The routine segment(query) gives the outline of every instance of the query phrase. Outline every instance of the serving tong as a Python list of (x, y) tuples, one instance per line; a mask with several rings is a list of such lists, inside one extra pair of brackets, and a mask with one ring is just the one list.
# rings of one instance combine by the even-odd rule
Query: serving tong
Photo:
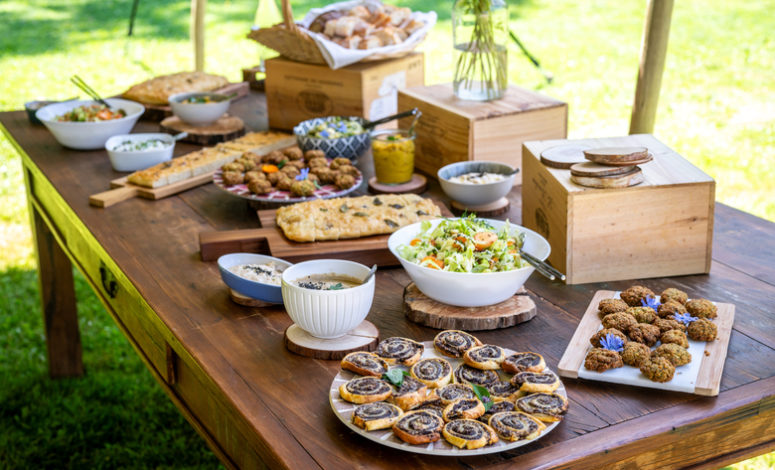
[(84, 92), (95, 101), (105, 106), (109, 109), (113, 109), (113, 107), (106, 101), (84, 81), (77, 75), (71, 77), (71, 82)]
[(392, 115), (373, 121), (368, 121), (363, 123), (362, 127), (367, 130), (394, 120), (412, 116), (415, 118), (409, 128), (410, 134), (413, 129), (417, 121), (423, 113), (419, 109), (415, 107), (415, 108)]
[(563, 281), (566, 280), (566, 276), (562, 273), (547, 263), (521, 250), (520, 249), (520, 254), (523, 259), (535, 267), (536, 271), (553, 281), (559, 279)]

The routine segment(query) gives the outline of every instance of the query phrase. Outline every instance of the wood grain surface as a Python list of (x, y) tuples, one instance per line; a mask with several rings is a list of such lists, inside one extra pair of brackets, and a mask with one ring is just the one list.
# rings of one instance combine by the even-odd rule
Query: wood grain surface
[(187, 132), (188, 136), (180, 140), (203, 146), (211, 146), (221, 142), (232, 140), (245, 135), (245, 129), (244, 122), (238, 117), (225, 114), (212, 123), (205, 125), (193, 125), (186, 122), (175, 116), (171, 116), (160, 122), (160, 131), (172, 134)]
[(340, 360), (350, 353), (358, 351), (375, 351), (379, 340), (379, 331), (375, 325), (367, 320), (340, 338), (332, 339), (323, 339), (314, 337), (295, 324), (291, 325), (285, 330), (284, 337), (285, 346), (289, 351), (302, 356), (325, 360)]
[[(672, 285), (708, 299), (728, 299), (737, 307), (718, 396), (714, 398), (565, 379), (571, 407), (564, 421), (548, 436), (517, 451), (476, 458), (421, 457), (382, 447), (352, 434), (332, 413), (325, 397), (338, 363), (301, 357), (286, 350), (282, 335), (291, 322), (282, 307), (250, 308), (232, 303), (214, 264), (200, 261), (197, 235), (202, 231), (259, 228), (254, 212), (243, 202), (208, 184), (155, 202), (136, 197), (107, 211), (88, 205), (88, 196), (104, 190), (105, 182), (118, 178), (103, 151), (82, 152), (63, 149), (44, 128), (30, 126), (23, 111), (0, 114), (0, 123), (21, 152), (30, 200), (63, 251), (89, 282), (160, 386), (228, 468), (402, 468), (438, 469), (575, 468), (656, 468), (719, 465), (771, 449), (775, 440), (775, 325), (771, 318), (775, 297), (775, 225), (723, 205), (716, 205), (713, 260), (708, 274), (649, 279), (648, 286), (657, 291)], [(477, 332), (479, 339), (516, 350), (540, 351), (550, 367), (555, 368), (596, 290), (622, 290), (640, 279), (564, 286), (533, 275), (525, 285), (540, 314), (531, 320), (511, 328)], [(402, 269), (379, 269), (373, 307), (367, 319), (378, 327), (381, 337), (402, 336), (430, 341), (438, 331), (405, 320), (402, 302), (403, 288), (411, 281)], [(259, 95), (233, 103), (230, 111), (244, 119), (249, 130), (266, 129), (266, 115)], [(501, 218), (521, 223), (522, 198), (518, 187), (509, 196), (511, 207)], [(55, 357), (78, 341), (74, 334), (67, 333), (63, 344), (49, 343)], [(52, 285), (53, 298), (66, 299), (71, 284)], [(53, 308), (51, 314), (72, 329), (74, 318)], [(436, 181), (429, 180), (429, 192), (447, 203)], [(369, 157), (358, 163), (365, 175), (373, 175)], [(196, 148), (182, 143), (174, 151), (179, 156)], [(154, 125), (140, 122), (135, 132), (154, 131)], [(108, 275), (107, 290), (100, 277), (100, 265)], [(647, 166), (659, 165), (660, 155)]]

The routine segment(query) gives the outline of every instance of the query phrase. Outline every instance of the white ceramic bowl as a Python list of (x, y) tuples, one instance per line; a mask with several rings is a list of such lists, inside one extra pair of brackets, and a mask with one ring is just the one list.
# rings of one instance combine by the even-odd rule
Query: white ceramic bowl
[[(429, 297), (444, 304), (467, 307), (476, 307), (496, 304), (510, 298), (525, 283), (535, 268), (529, 264), (525, 267), (510, 271), (487, 273), (465, 273), (442, 271), (420, 266), (405, 259), (398, 253), (398, 246), (407, 245), (420, 233), (420, 222), (399, 229), (388, 238), (388, 246), (391, 252), (400, 262), (420, 291)], [(522, 250), (544, 261), (552, 251), (549, 243), (538, 233), (518, 225), (510, 224), (512, 233), (525, 232), (525, 241)], [(496, 229), (500, 230), (506, 222), (490, 219), (484, 219)], [(431, 222), (434, 229), (443, 219), (436, 219)]]
[(105, 100), (114, 108), (124, 109), (127, 114), (124, 118), (94, 122), (65, 122), (55, 121), (56, 117), (64, 114), (74, 108), (96, 102), (89, 100), (78, 100), (48, 105), (38, 110), (35, 115), (49, 130), (61, 145), (74, 149), (84, 150), (101, 149), (109, 138), (116, 135), (129, 133), (145, 110), (141, 104), (128, 100), (113, 98), (109, 98)]
[[(514, 168), (503, 163), (486, 161), (466, 161), (447, 165), (438, 170), (437, 174), (441, 187), (448, 196), (459, 203), (470, 206), (478, 206), (492, 203), (505, 196), (511, 191), (516, 173), (510, 174), (514, 172)], [(451, 178), (473, 172), (485, 172), (509, 175), (501, 181), (479, 184), (459, 183), (450, 181)]]
[(266, 264), (274, 261), (277, 265), (286, 269), (292, 264), (287, 261), (266, 255), (255, 254), (251, 253), (230, 253), (222, 256), (218, 258), (217, 262), (222, 279), (227, 286), (243, 295), (266, 302), (281, 304), (283, 302), (281, 290), (281, 286), (263, 283), (256, 281), (244, 278), (230, 271), (230, 268), (240, 265), (249, 264)]
[(210, 124), (214, 122), (228, 111), (231, 100), (227, 99), (220, 101), (208, 103), (183, 103), (182, 100), (194, 96), (202, 96), (225, 97), (225, 95), (216, 93), (204, 92), (187, 92), (175, 94), (169, 97), (169, 103), (173, 113), (182, 120), (187, 123), (197, 126), (202, 126)]
[(310, 274), (325, 274), (334, 273), (364, 279), (371, 269), (359, 263), (343, 260), (324, 259), (302, 262), (294, 265), (285, 270), (282, 277), (282, 297), (287, 311), (292, 320), (301, 328), (313, 336), (326, 339), (337, 338), (342, 336), (359, 325), (366, 317), (372, 305), (375, 286), (375, 275), (367, 283), (356, 287), (339, 290), (315, 290), (300, 287), (293, 282)]
[[(113, 136), (104, 144), (107, 151), (114, 170), (124, 172), (129, 172), (141, 170), (160, 163), (170, 160), (173, 154), (175, 142), (171, 135), (164, 133), (141, 133), (137, 134), (129, 134)], [(146, 141), (153, 139), (158, 139), (163, 141), (168, 144), (165, 148), (136, 151), (122, 151), (114, 150), (114, 148), (123, 143), (128, 141), (134, 143)]]

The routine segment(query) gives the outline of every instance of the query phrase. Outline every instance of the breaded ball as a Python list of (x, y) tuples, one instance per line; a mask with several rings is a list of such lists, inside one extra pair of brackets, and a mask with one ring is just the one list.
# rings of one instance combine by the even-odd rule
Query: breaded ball
[(272, 191), (273, 188), (270, 182), (266, 180), (253, 180), (248, 183), (248, 188), (252, 193), (259, 194), (266, 194)]
[(684, 348), (689, 348), (689, 343), (685, 333), (683, 331), (676, 329), (672, 330), (669, 330), (661, 334), (660, 340), (662, 344), (675, 344)]
[(249, 152), (245, 152), (241, 155), (241, 159), (248, 159), (252, 161), (257, 164), (260, 164), (263, 160), (263, 156), (260, 155), (253, 152), (247, 151)]
[(225, 185), (230, 186), (244, 183), (244, 174), (240, 171), (224, 171), (222, 174), (222, 178)]
[(627, 344), (628, 340), (625, 334), (619, 330), (614, 328), (605, 328), (600, 330), (596, 333), (590, 338), (590, 342), (594, 347), (599, 348), (602, 346), (600, 340), (604, 338), (609, 334), (619, 337), (622, 341), (623, 344)]
[(687, 312), (687, 311), (683, 304), (673, 300), (669, 300), (666, 302), (661, 304), (658, 308), (657, 312), (660, 317), (665, 318), (677, 313), (683, 314)]
[(602, 372), (610, 369), (622, 367), (623, 365), (622, 359), (618, 352), (600, 348), (592, 348), (588, 353), (585, 359), (584, 366), (586, 369), (598, 372)]
[(332, 161), (330, 166), (333, 170), (337, 170), (339, 167), (348, 165), (352, 165), (352, 163), (349, 159), (342, 157), (337, 157)]
[(236, 161), (241, 164), (246, 172), (255, 169), (257, 166), (256, 162), (255, 162), (251, 159), (249, 159), (241, 158)]
[(712, 341), (716, 339), (717, 335), (717, 326), (712, 321), (705, 319), (700, 319), (689, 324), (687, 330), (689, 338), (696, 341)]
[(601, 317), (611, 313), (623, 312), (629, 307), (623, 300), (619, 299), (604, 299), (600, 301), (598, 308), (599, 308), (599, 313)]
[(314, 183), (317, 182), (319, 182), (319, 178), (316, 174), (310, 173), (308, 173), (306, 179)]
[(693, 316), (701, 318), (715, 318), (717, 315), (717, 306), (708, 300), (700, 298), (701, 299), (693, 299), (686, 302), (685, 306), (687, 311)]
[(289, 161), (285, 163), (285, 166), (293, 166), (300, 170), (305, 167), (305, 165), (304, 161), (300, 160), (292, 160), (294, 161)]
[(602, 318), (602, 324), (604, 328), (614, 328), (620, 331), (627, 331), (629, 327), (639, 322), (631, 315), (627, 313), (621, 312), (616, 313), (609, 314)]
[(339, 174), (341, 175), (336, 176), (334, 183), (338, 188), (343, 189), (347, 189), (351, 187), (355, 184), (355, 178), (350, 175), (343, 175)]
[(298, 147), (292, 147), (282, 151), (282, 152), (288, 159), (292, 161), (296, 160), (300, 160), (303, 158), (303, 154), (302, 150)]
[(289, 191), (292, 184), (295, 180), (286, 176), (285, 174), (281, 174), (275, 185), (277, 189), (285, 191)]
[(644, 344), (632, 341), (625, 345), (624, 349), (621, 354), (622, 360), (625, 364), (635, 367), (639, 367), (643, 361), (650, 358), (651, 350), (649, 347)]
[(258, 180), (259, 181), (266, 181), (267, 177), (262, 171), (258, 170), (252, 170), (245, 173), (245, 182), (249, 183), (249, 182)]
[(351, 165), (341, 165), (336, 171), (340, 174), (350, 175), (355, 177), (359, 175), (359, 170), (353, 166)]
[(337, 175), (334, 171), (326, 167), (321, 167), (310, 170), (310, 174), (315, 174), (319, 179), (320, 183), (325, 184), (333, 184), (335, 181)]
[(304, 154), (304, 159), (308, 161), (312, 159), (318, 158), (322, 158), (325, 159), (325, 152), (322, 150), (317, 149), (313, 149), (311, 150), (307, 150)]
[(662, 333), (671, 330), (675, 330), (686, 331), (686, 327), (683, 323), (676, 320), (671, 316), (667, 318), (657, 318), (653, 324), (659, 328)]
[(288, 176), (284, 173), (282, 173), (278, 171), (279, 172), (268, 173), (266, 177), (268, 181), (274, 185), (278, 185), (277, 184), (280, 179), (287, 178)]
[(233, 161), (222, 166), (221, 168), (224, 173), (227, 172), (233, 171), (240, 172), (244, 172), (245, 168), (244, 167), (241, 163), (237, 161)]
[(663, 357), (655, 357), (645, 360), (640, 366), (641, 372), (649, 379), (656, 382), (667, 382), (672, 380), (675, 370), (675, 366), (667, 359)]
[(666, 288), (662, 293), (660, 299), (661, 302), (664, 303), (668, 301), (675, 301), (681, 304), (685, 304), (688, 299), (687, 293), (680, 290), (676, 288)]
[(676, 367), (685, 365), (691, 362), (692, 356), (686, 348), (676, 344), (662, 344), (656, 348), (651, 354), (651, 358), (661, 357), (668, 360)]
[(639, 323), (629, 327), (628, 334), (630, 340), (645, 344), (650, 347), (655, 345), (659, 339), (661, 334), (659, 328), (651, 324)]
[(647, 288), (643, 286), (636, 285), (629, 288), (621, 292), (620, 297), (630, 306), (643, 306), (641, 301), (645, 299), (650, 296), (655, 297), (654, 292)]
[(631, 315), (636, 319), (638, 323), (646, 323), (651, 324), (656, 320), (657, 316), (656, 312), (652, 308), (640, 306), (641, 307), (630, 307), (624, 312)]
[(300, 174), (300, 170), (296, 167), (291, 165), (284, 165), (279, 171), (287, 175), (292, 178)]
[(286, 159), (282, 152), (275, 150), (265, 155), (262, 159), (264, 163), (277, 164)]
[(326, 159), (324, 158), (314, 158), (307, 161), (307, 166), (312, 169), (314, 168), (321, 167), (328, 167), (328, 163)]
[(301, 181), (293, 181), (290, 186), (290, 192), (294, 195), (300, 197), (307, 197), (313, 195), (316, 188), (312, 182), (308, 180), (303, 180)]

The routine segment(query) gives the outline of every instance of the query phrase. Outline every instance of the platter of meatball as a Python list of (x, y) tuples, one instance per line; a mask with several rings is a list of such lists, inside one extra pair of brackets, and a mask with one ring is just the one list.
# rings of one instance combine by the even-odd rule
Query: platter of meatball
[(361, 172), (346, 158), (327, 159), (322, 151), (318, 150), (303, 151), (296, 146), (282, 150), (272, 151), (265, 155), (247, 153), (237, 160), (224, 165), (214, 173), (213, 180), (215, 185), (233, 195), (248, 200), (273, 203), (293, 203), (311, 200), (340, 197), (350, 193), (359, 187), (363, 180)]
[(693, 296), (675, 287), (669, 287), (660, 293), (641, 285), (634, 285), (622, 291), (598, 291), (593, 298), (559, 364), (558, 371), (560, 376), (712, 396), (718, 393), (735, 311), (734, 305)]

